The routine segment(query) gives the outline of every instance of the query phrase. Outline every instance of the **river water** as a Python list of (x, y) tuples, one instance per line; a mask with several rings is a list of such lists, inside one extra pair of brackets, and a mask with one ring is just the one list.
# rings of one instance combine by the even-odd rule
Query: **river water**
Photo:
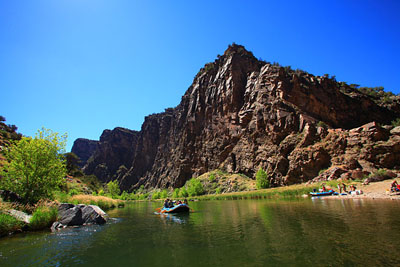
[(162, 204), (158, 202), (145, 202), (128, 204), (125, 208), (112, 210), (108, 212), (112, 219), (105, 225), (65, 229), (56, 233), (44, 232), (26, 233), (0, 239), (0, 266), (97, 266), (259, 266), (400, 266), (400, 201), (356, 200), (336, 200), (319, 198), (321, 199), (202, 201), (189, 203), (194, 212), (187, 215), (175, 216), (162, 216), (154, 214), (154, 210)]

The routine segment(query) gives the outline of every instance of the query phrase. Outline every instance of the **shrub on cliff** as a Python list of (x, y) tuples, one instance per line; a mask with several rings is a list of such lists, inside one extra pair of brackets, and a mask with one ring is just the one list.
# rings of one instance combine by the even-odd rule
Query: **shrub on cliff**
[(63, 178), (66, 174), (65, 160), (62, 154), (64, 150), (66, 141), (66, 134), (59, 136), (58, 133), (54, 133), (50, 130), (44, 128), (36, 134), (35, 138), (24, 137), (6, 150), (5, 153), (7, 161), (0, 171), (2, 178), (0, 182), (0, 188), (12, 191), (20, 195), (25, 203), (35, 203), (42, 198), (52, 198), (54, 190), (58, 189), (63, 182)]
[(268, 176), (266, 172), (261, 168), (260, 168), (257, 173), (256, 176), (256, 185), (257, 189), (262, 189), (267, 188), (271, 185), (269, 185)]

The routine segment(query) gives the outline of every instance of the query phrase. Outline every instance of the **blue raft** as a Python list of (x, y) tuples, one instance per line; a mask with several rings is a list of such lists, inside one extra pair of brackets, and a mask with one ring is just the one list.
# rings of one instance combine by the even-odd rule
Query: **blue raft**
[(329, 196), (334, 194), (336, 192), (333, 190), (328, 190), (330, 191), (320, 192), (310, 192), (310, 195), (313, 196)]
[(171, 208), (167, 208), (163, 207), (160, 212), (161, 213), (180, 213), (189, 212), (190, 210), (189, 206), (186, 204), (179, 204), (177, 205), (173, 205), (175, 206)]

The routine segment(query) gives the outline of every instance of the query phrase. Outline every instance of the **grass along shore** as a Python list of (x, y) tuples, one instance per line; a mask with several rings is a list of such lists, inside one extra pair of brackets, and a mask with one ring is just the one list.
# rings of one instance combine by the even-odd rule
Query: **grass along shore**
[[(297, 198), (307, 196), (315, 189), (321, 188), (323, 183), (329, 189), (337, 191), (338, 180), (308, 184), (298, 184), (287, 186), (272, 188), (247, 191), (218, 194), (212, 194), (190, 197), (187, 199), (210, 200), (223, 200), (246, 199), (263, 199), (286, 198)], [(393, 195), (388, 193), (392, 180), (387, 180), (379, 182), (370, 183), (369, 185), (362, 185), (362, 181), (351, 181), (345, 182), (348, 189), (350, 185), (354, 185), (365, 193), (361, 195), (353, 196), (348, 195), (346, 196), (333, 196), (329, 198), (360, 198), (383, 199), (400, 199), (400, 196)]]
[[(121, 207), (125, 205), (125, 201), (117, 199), (113, 199), (105, 196), (81, 195), (68, 196), (63, 194), (58, 194), (55, 202), (48, 202), (44, 201), (36, 206), (22, 205), (14, 203), (5, 202), (0, 199), (0, 237), (19, 232), (28, 231), (48, 230), (53, 223), (53, 222), (57, 221), (58, 209), (57, 210), (58, 203), (66, 202), (75, 204), (98, 205), (102, 210), (107, 210), (118, 207)], [(18, 220), (9, 214), (8, 211), (12, 209), (23, 211), (31, 215), (30, 223), (28, 224)]]

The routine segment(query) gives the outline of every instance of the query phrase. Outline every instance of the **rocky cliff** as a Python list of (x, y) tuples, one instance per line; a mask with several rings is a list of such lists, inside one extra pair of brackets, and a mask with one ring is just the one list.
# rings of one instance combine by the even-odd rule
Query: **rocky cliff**
[[(190, 178), (211, 170), (218, 168), (234, 173), (242, 173), (252, 176), (261, 166), (268, 171), (272, 184), (280, 185), (306, 181), (318, 176), (320, 170), (339, 164), (348, 169), (377, 168), (399, 168), (400, 151), (391, 149), (392, 145), (399, 146), (397, 135), (392, 135), (390, 131), (375, 124), (367, 129), (367, 133), (377, 131), (381, 137), (375, 140), (358, 127), (374, 121), (385, 125), (400, 116), (398, 96), (393, 96), (383, 105), (358, 90), (327, 76), (322, 77), (258, 60), (241, 45), (232, 45), (213, 62), (207, 64), (198, 73), (177, 107), (168, 109), (163, 113), (151, 115), (146, 118), (139, 132), (118, 128), (103, 133), (97, 148), (84, 167), (86, 174), (94, 174), (103, 181), (119, 179), (122, 189), (136, 188), (142, 184), (148, 187), (180, 187)], [(392, 142), (390, 146), (385, 143), (379, 148), (369, 147), (372, 157), (348, 152), (358, 149), (363, 150), (370, 139), (374, 142)], [(358, 133), (365, 137), (357, 139)]]
[(96, 150), (99, 142), (98, 141), (81, 138), (79, 138), (74, 141), (74, 144), (71, 150), (71, 152), (79, 156), (80, 160), (80, 164), (79, 162), (80, 167), (82, 167), (86, 165), (87, 161), (93, 154)]

